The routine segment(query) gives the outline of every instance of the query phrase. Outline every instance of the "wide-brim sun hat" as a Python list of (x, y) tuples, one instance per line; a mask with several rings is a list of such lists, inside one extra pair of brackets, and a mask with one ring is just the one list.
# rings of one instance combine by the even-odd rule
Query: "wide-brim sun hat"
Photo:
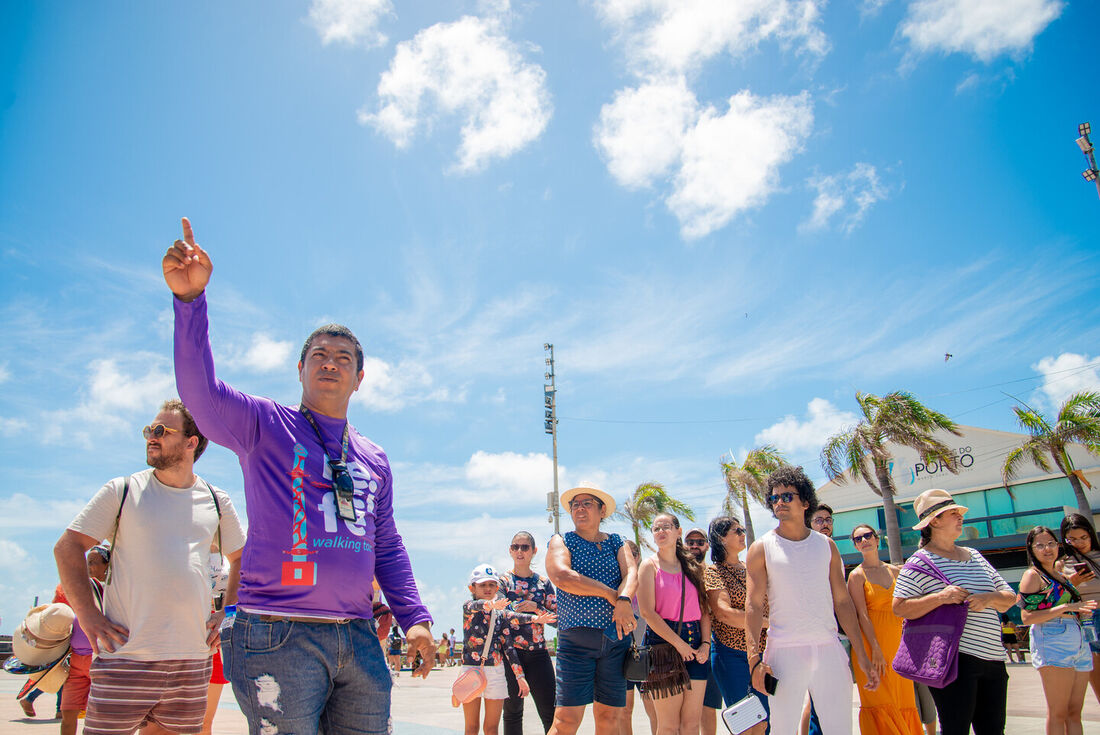
[[(32, 690), (38, 689), (46, 693), (57, 693), (65, 683), (69, 674), (70, 662), (68, 655), (62, 655), (59, 659), (43, 671), (30, 675), (16, 698), (21, 699), (29, 695)], [(63, 653), (68, 654), (69, 649), (67, 644)]]
[(587, 494), (599, 499), (604, 504), (603, 515), (604, 518), (610, 517), (614, 512), (616, 508), (616, 502), (611, 495), (590, 482), (582, 481), (576, 486), (567, 490), (561, 494), (560, 501), (563, 507), (568, 511), (570, 510), (570, 503), (575, 496), (582, 494)]
[(931, 489), (922, 493), (914, 502), (914, 511), (918, 517), (918, 523), (912, 526), (913, 530), (921, 530), (930, 523), (932, 519), (949, 510), (957, 509), (964, 513), (970, 510), (965, 506), (956, 503), (948, 492), (942, 489)]
[(31, 666), (45, 664), (55, 661), (67, 650), (75, 619), (75, 614), (69, 605), (61, 603), (53, 603), (48, 605), (40, 605), (31, 610), (17, 628), (12, 637), (12, 654), (24, 663)]

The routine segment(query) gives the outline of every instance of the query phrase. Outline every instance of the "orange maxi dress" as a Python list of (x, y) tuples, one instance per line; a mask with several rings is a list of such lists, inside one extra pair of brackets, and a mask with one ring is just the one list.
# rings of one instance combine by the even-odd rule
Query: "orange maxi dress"
[[(888, 589), (864, 580), (864, 588), (869, 618), (886, 662), (886, 671), (878, 687), (872, 692), (864, 688), (867, 679), (854, 656), (853, 661), (856, 682), (860, 698), (859, 727), (862, 735), (923, 735), (923, 730), (917, 710), (913, 682), (895, 673), (890, 665), (900, 644), (903, 620), (892, 613), (893, 585)], [(866, 652), (870, 659), (870, 648)]]

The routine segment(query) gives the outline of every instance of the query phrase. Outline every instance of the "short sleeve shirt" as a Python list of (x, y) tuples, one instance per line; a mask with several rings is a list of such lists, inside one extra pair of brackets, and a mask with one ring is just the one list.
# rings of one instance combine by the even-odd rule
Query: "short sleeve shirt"
[[(578, 573), (616, 589), (622, 584), (622, 577), (617, 555), (623, 543), (619, 534), (608, 534), (607, 538), (597, 542), (589, 542), (571, 530), (562, 537), (571, 555), (571, 568)], [(564, 630), (575, 627), (591, 627), (606, 630), (612, 627), (614, 606), (602, 597), (578, 595), (559, 589), (557, 593), (558, 613), (558, 630)]]
[[(965, 547), (959, 547), (967, 550), (971, 556), (966, 562), (948, 559), (926, 551), (934, 564), (952, 584), (961, 587), (971, 593), (985, 593), (999, 591), (1012, 591), (1007, 582), (978, 551)], [(1005, 651), (1001, 642), (1001, 626), (998, 612), (990, 606), (981, 611), (968, 613), (958, 649), (962, 652), (988, 661), (1004, 661)], [(941, 591), (946, 587), (942, 581), (904, 566), (897, 579), (894, 590), (894, 598), (914, 598)]]
[[(747, 582), (747, 575), (744, 567), (724, 564), (713, 564), (706, 567), (704, 578), (706, 591), (726, 591), (732, 607), (738, 610), (746, 610)], [(712, 615), (711, 620), (712, 632), (719, 642), (727, 647), (743, 651), (747, 651), (746, 630), (723, 623), (716, 615)], [(758, 650), (763, 652), (766, 642), (766, 629), (763, 629), (759, 637)], [(763, 614), (766, 618), (769, 613), (768, 604), (765, 597)]]

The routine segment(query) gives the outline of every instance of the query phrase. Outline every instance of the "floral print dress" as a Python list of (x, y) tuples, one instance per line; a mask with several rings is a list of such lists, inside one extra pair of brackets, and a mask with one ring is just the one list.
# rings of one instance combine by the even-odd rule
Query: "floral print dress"
[(508, 609), (498, 610), (490, 645), (484, 664), (481, 659), (486, 637), (490, 634), (489, 623), (491, 616), (490, 600), (468, 600), (463, 607), (463, 632), (464, 640), (462, 658), (462, 664), (466, 666), (499, 666), (506, 658), (516, 677), (523, 677), (524, 673), (514, 646), (514, 639), (521, 626), (528, 624), (534, 619), (534, 615), (518, 613)]

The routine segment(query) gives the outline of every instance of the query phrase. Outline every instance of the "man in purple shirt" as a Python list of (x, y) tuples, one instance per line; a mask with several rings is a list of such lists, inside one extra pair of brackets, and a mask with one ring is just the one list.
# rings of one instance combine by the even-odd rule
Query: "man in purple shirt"
[(413, 675), (426, 676), (435, 657), (430, 615), (420, 599), (407, 554), (393, 518), (392, 474), (384, 451), (354, 429), (347, 420), (348, 403), (364, 377), (362, 345), (347, 328), (337, 325), (322, 326), (306, 340), (298, 367), (302, 393), (300, 406), (283, 406), (271, 400), (239, 392), (216, 378), (209, 340), (205, 292), (213, 266), (208, 254), (195, 243), (189, 220), (183, 219), (183, 240), (177, 240), (162, 259), (164, 277), (175, 298), (175, 371), (178, 390), (205, 436), (237, 453), (242, 468), (249, 526), (242, 562), (236, 620), (222, 635), (223, 664), (252, 735), (274, 733), (342, 735), (388, 732), (391, 680), (372, 620), (372, 578), (376, 578), (408, 641), (410, 661), (419, 649), (424, 662)]

